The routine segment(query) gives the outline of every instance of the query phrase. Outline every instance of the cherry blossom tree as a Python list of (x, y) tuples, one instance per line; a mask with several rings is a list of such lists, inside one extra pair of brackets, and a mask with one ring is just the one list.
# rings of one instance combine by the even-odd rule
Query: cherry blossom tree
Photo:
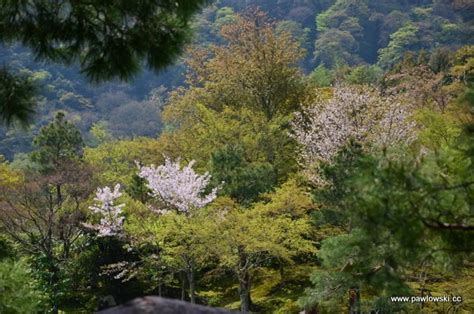
[(383, 96), (377, 91), (368, 87), (336, 86), (333, 91), (333, 95), (330, 99), (320, 97), (310, 106), (306, 107), (302, 112), (295, 113), (295, 117), (292, 122), (293, 136), (302, 146), (301, 154), (303, 163), (307, 167), (321, 161), (329, 162), (352, 138), (362, 143), (387, 147), (398, 142), (409, 143), (414, 140), (415, 123), (411, 120), (412, 108), (394, 96)]
[(96, 205), (89, 207), (94, 213), (102, 215), (99, 224), (90, 226), (94, 229), (97, 230), (100, 237), (113, 236), (122, 234), (123, 228), (124, 217), (122, 214), (122, 209), (125, 205), (123, 204), (115, 205), (115, 200), (121, 196), (120, 188), (120, 184), (116, 184), (113, 190), (110, 187), (98, 188), (96, 194), (95, 200), (97, 201)]
[(159, 213), (165, 213), (170, 210), (176, 210), (183, 213), (189, 214), (192, 209), (201, 208), (213, 201), (216, 197), (218, 188), (214, 188), (207, 195), (205, 192), (211, 178), (210, 174), (206, 173), (202, 175), (196, 174), (192, 168), (195, 162), (193, 159), (187, 166), (181, 168), (179, 159), (173, 161), (166, 157), (165, 164), (157, 167), (153, 165), (149, 166), (139, 166), (139, 177), (146, 179), (148, 188), (152, 191), (152, 196), (159, 201), (159, 203), (165, 207), (155, 210)]
[(195, 210), (204, 207), (215, 199), (218, 188), (214, 188), (208, 193), (208, 187), (211, 177), (209, 173), (198, 175), (192, 168), (196, 161), (191, 161), (187, 166), (181, 167), (179, 158), (175, 162), (165, 157), (165, 163), (157, 167), (153, 165), (149, 166), (141, 166), (137, 164), (139, 168), (138, 176), (146, 180), (151, 195), (158, 204), (158, 208), (149, 207), (159, 214), (168, 214), (157, 220), (161, 228), (155, 229), (156, 224), (153, 224), (152, 233), (162, 244), (160, 248), (161, 258), (171, 269), (175, 269), (182, 275), (180, 279), (182, 284), (182, 298), (184, 298), (184, 289), (185, 279), (189, 284), (189, 295), (191, 303), (196, 303), (196, 270), (202, 266), (208, 257), (206, 247), (203, 243), (207, 237), (207, 231), (209, 227), (205, 227), (208, 220), (204, 213)]
[[(378, 123), (376, 130), (372, 134), (371, 142), (380, 147), (388, 147), (397, 143), (404, 143), (408, 144), (412, 142), (416, 139), (416, 132), (415, 132), (417, 125), (411, 118), (413, 112), (412, 108), (402, 105), (398, 102), (392, 102), (386, 108), (382, 108), (384, 111)], [(391, 96), (389, 99), (393, 99)]]

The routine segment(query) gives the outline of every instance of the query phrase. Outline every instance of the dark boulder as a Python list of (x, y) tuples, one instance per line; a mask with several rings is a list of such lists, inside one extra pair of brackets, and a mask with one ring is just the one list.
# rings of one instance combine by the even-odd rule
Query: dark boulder
[(98, 312), (101, 314), (221, 314), (238, 313), (238, 312), (217, 308), (213, 308), (205, 306), (188, 303), (183, 301), (152, 296), (147, 296), (149, 297), (137, 298), (125, 304)]

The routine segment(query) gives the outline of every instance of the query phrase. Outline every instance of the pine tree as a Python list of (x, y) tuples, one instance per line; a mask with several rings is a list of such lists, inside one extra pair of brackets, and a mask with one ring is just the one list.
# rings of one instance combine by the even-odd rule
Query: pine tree
[(32, 160), (40, 165), (43, 171), (48, 172), (55, 169), (62, 163), (71, 159), (76, 160), (81, 158), (84, 145), (84, 142), (81, 134), (77, 127), (65, 119), (65, 114), (61, 112), (58, 112), (55, 117), (54, 121), (41, 129), (38, 135), (34, 138), (33, 143), (37, 148), (32, 155)]
[[(55, 2), (40, 0), (33, 1), (1, 1), (0, 6), (0, 42), (12, 43), (19, 42), (33, 51), (37, 60), (50, 61), (69, 64), (79, 63), (82, 72), (92, 81), (103, 81), (117, 78), (123, 80), (130, 79), (139, 72), (145, 63), (152, 70), (161, 70), (172, 62), (179, 56), (190, 37), (190, 19), (208, 0), (106, 1), (69, 1)], [(3, 69), (0, 74), (0, 117), (7, 122), (15, 119), (25, 123), (32, 113), (31, 92), (31, 84)], [(16, 84), (18, 88), (12, 88), (12, 84)]]

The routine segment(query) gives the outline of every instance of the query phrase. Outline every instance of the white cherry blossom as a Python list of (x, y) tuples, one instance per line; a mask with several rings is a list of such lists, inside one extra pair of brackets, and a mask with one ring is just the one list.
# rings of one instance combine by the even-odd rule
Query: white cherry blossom
[(205, 192), (211, 178), (210, 174), (206, 173), (202, 175), (196, 174), (192, 168), (195, 162), (193, 159), (187, 166), (181, 168), (179, 159), (173, 162), (169, 158), (165, 158), (165, 164), (157, 167), (153, 165), (139, 167), (139, 176), (145, 179), (153, 197), (159, 201), (165, 207), (155, 210), (162, 214), (174, 209), (179, 212), (188, 213), (193, 209), (204, 207), (216, 198), (217, 188), (212, 189), (207, 195)]
[(365, 144), (387, 147), (398, 142), (411, 143), (415, 137), (415, 123), (411, 120), (412, 110), (408, 105), (401, 103), (395, 96), (383, 96), (377, 91), (367, 87), (335, 86), (332, 98), (326, 99), (318, 97), (313, 104), (305, 108), (301, 112), (295, 113), (295, 117), (292, 122), (292, 135), (301, 145), (301, 154), (304, 167), (309, 168), (320, 161), (331, 161), (336, 155), (348, 142), (352, 138)]
[(109, 187), (99, 188), (97, 190), (95, 199), (97, 203), (93, 206), (89, 207), (93, 212), (100, 215), (101, 217), (99, 224), (91, 226), (98, 231), (98, 235), (102, 237), (107, 236), (113, 236), (121, 234), (123, 230), (123, 226), (124, 218), (122, 214), (122, 209), (125, 205), (124, 204), (114, 205), (115, 200), (121, 196), (120, 188), (120, 184), (116, 184), (113, 190)]

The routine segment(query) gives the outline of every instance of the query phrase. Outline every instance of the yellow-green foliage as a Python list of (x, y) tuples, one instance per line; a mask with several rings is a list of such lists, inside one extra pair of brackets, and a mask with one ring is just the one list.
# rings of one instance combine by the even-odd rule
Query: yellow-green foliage
[(203, 166), (202, 162), (208, 159), (211, 153), (218, 148), (227, 145), (239, 145), (244, 148), (246, 157), (255, 160), (260, 160), (264, 159), (263, 153), (261, 148), (265, 139), (264, 127), (266, 123), (263, 115), (254, 112), (246, 108), (234, 109), (226, 107), (221, 113), (199, 104), (194, 104), (195, 110), (194, 114), (200, 121), (187, 126), (169, 135), (173, 140), (173, 144), (177, 145), (182, 157), (188, 159), (192, 158), (198, 161), (198, 167)]
[[(472, 108), (466, 106), (473, 98), (474, 46), (466, 46), (455, 53), (439, 51), (428, 57), (426, 52), (403, 56), (408, 50), (431, 49), (440, 35), (446, 40), (466, 29), (446, 16), (462, 19), (455, 6), (431, 25), (431, 17), (450, 5), (446, 1), (390, 13), (395, 6), (387, 1), (337, 0), (320, 2), (316, 15), (318, 34), (314, 56), (319, 66), (305, 78), (299, 65), (310, 63), (301, 44), (310, 45), (288, 33), (300, 33), (295, 22), (273, 23), (261, 10), (238, 16), (230, 7), (205, 10), (203, 16), (213, 16), (214, 22), (207, 35), (220, 31), (221, 37), (212, 44), (188, 52), (186, 84), (165, 95), (164, 88), (154, 89), (147, 100), (139, 103), (110, 91), (95, 99), (95, 107), (71, 83), (45, 71), (19, 70), (31, 75), (32, 83), (47, 84), (48, 94), (38, 101), (41, 113), (55, 96), (54, 110), (68, 108), (68, 119), (89, 127), (93, 147), (85, 147), (79, 130), (74, 130), (75, 147), (61, 154), (60, 141), (52, 145), (48, 139), (58, 137), (54, 129), (33, 143), (45, 152), (17, 155), (18, 172), (0, 156), (0, 237), (11, 235), (19, 254), (28, 254), (35, 267), (29, 268), (22, 256), (11, 262), (12, 253), (0, 261), (0, 313), (38, 313), (44, 297), (30, 271), (38, 268), (51, 303), (63, 309), (93, 310), (102, 297), (112, 295), (119, 303), (143, 293), (176, 297), (182, 292), (184, 299), (245, 312), (293, 314), (316, 305), (321, 313), (349, 312), (348, 291), (360, 289), (361, 312), (382, 312), (437, 313), (454, 312), (450, 304), (400, 305), (389, 301), (391, 294), (419, 295), (421, 287), (435, 296), (460, 295), (465, 301), (455, 309), (474, 314), (474, 269), (472, 263), (473, 144)], [(161, 165), (168, 158), (184, 165), (195, 159), (197, 173), (210, 172), (194, 182), (195, 172), (172, 184), (156, 189), (151, 175), (137, 175), (138, 165)], [(162, 107), (163, 131), (158, 138), (113, 139), (108, 130), (120, 137), (121, 129), (115, 121), (128, 121), (145, 128), (155, 123), (147, 120), (146, 107), (154, 113)], [(86, 222), (105, 225), (107, 215), (116, 216), (117, 234), (95, 234)], [(208, 200), (183, 208), (165, 200), (167, 194), (180, 201), (213, 190)], [(99, 190), (96, 200), (92, 188), (119, 185), (122, 192)], [(9, 200), (6, 193), (21, 191), (20, 184), (32, 189), (34, 195), (13, 194)], [(31, 167), (30, 159), (48, 166), (46, 171)], [(8, 137), (23, 136), (19, 131), (9, 130)], [(318, 151), (331, 151), (311, 158), (305, 157)], [(373, 64), (377, 57), (387, 73)], [(104, 206), (97, 210), (90, 206), (98, 201)], [(306, 15), (304, 7), (299, 7), (296, 15)], [(379, 25), (381, 29), (375, 33), (368, 27)], [(58, 119), (65, 123), (66, 116), (59, 114)], [(82, 114), (90, 106), (92, 115)], [(95, 178), (88, 177), (90, 165)], [(21, 225), (16, 217), (27, 218)], [(9, 210), (19, 215), (9, 217)]]
[(458, 120), (451, 115), (441, 113), (426, 109), (422, 109), (415, 115), (415, 119), (422, 129), (418, 133), (418, 137), (420, 144), (431, 149), (439, 148), (440, 146), (449, 144), (461, 133), (461, 126)]
[(267, 202), (259, 205), (262, 210), (268, 212), (269, 215), (283, 215), (296, 218), (303, 217), (307, 214), (309, 210), (314, 209), (315, 205), (312, 200), (309, 190), (307, 188), (299, 186), (296, 179), (290, 179), (275, 190), (275, 192), (263, 194), (262, 198)]
[(226, 106), (220, 112), (198, 103), (193, 105), (192, 117), (197, 121), (190, 122), (184, 127), (169, 133), (165, 133), (160, 137), (160, 141), (163, 145), (163, 149), (169, 156), (180, 156), (186, 160), (197, 160), (197, 169), (201, 171), (206, 170), (206, 163), (212, 152), (227, 145), (243, 147), (245, 159), (254, 162), (272, 160), (273, 163), (283, 174), (295, 169), (294, 153), (296, 149), (294, 141), (289, 138), (286, 127), (291, 115), (278, 115), (268, 122), (263, 114), (245, 107), (235, 108)]
[(32, 73), (30, 77), (31, 80), (36, 83), (42, 83), (51, 78), (52, 76), (48, 71), (40, 70), (41, 71), (33, 72)]
[(276, 313), (280, 314), (293, 313), (299, 313), (301, 309), (297, 301), (304, 292), (305, 287), (309, 284), (309, 275), (315, 270), (315, 266), (308, 264), (292, 265), (285, 269), (282, 278), (282, 273), (276, 270), (261, 270), (256, 277), (255, 282), (255, 287), (253, 291), (253, 300), (258, 305), (264, 308), (262, 313)]
[[(461, 296), (463, 301), (462, 303), (455, 306), (450, 302), (448, 303), (430, 303), (428, 302), (424, 304), (424, 313), (438, 313), (436, 314), (449, 313), (457, 311), (457, 313), (474, 313), (474, 286), (471, 284), (474, 280), (474, 268), (468, 265), (464, 269), (456, 273), (452, 273), (445, 271), (433, 272), (429, 274), (434, 280), (426, 283), (423, 287), (427, 292), (423, 293), (426, 295), (439, 296)], [(416, 292), (421, 288), (420, 282), (411, 282), (410, 285)], [(414, 310), (418, 310), (415, 307)]]
[[(250, 208), (242, 208), (232, 200), (226, 197), (220, 197), (207, 208), (191, 211), (190, 215), (179, 214), (174, 212), (158, 215), (140, 206), (128, 216), (127, 232), (141, 243), (152, 243), (160, 248), (159, 260), (170, 272), (177, 272), (186, 269), (191, 265), (197, 270), (213, 264), (225, 274), (235, 274), (230, 278), (223, 281), (221, 275), (214, 273), (205, 274), (202, 280), (204, 289), (196, 291), (199, 296), (206, 299), (210, 304), (235, 308), (239, 307), (237, 288), (238, 279), (244, 271), (254, 276), (256, 285), (252, 291), (255, 295), (255, 302), (263, 308), (270, 310), (297, 310), (296, 300), (305, 287), (300, 283), (308, 279), (308, 266), (303, 269), (293, 264), (293, 258), (300, 255), (307, 255), (315, 252), (313, 242), (305, 238), (311, 229), (307, 212), (314, 206), (308, 193), (302, 188), (298, 186), (295, 180), (290, 180), (274, 192), (264, 195), (265, 202), (258, 203)], [(283, 272), (264, 268), (269, 261), (278, 261), (282, 268)], [(239, 262), (244, 255), (249, 260), (245, 269), (239, 269)]]
[[(299, 313), (301, 309), (297, 301), (309, 284), (309, 275), (315, 270), (315, 266), (310, 264), (297, 264), (286, 267), (283, 273), (275, 269), (259, 268), (255, 273), (254, 282), (252, 290), (252, 302), (260, 309), (260, 313), (277, 313), (282, 314), (295, 313)], [(238, 284), (234, 281), (222, 280), (217, 282), (219, 286), (216, 286), (216, 281), (210, 281), (207, 285), (209, 290), (200, 291), (199, 296), (205, 298), (212, 305), (237, 310), (241, 307), (238, 298)], [(205, 277), (203, 281), (207, 281)]]
[[(305, 217), (297, 219), (293, 219), (284, 215), (272, 215), (259, 206), (248, 209), (241, 209), (237, 208), (222, 214), (223, 218), (216, 217), (218, 220), (215, 227), (215, 238), (216, 242), (213, 248), (216, 254), (219, 256), (221, 265), (235, 271), (239, 271), (238, 267), (239, 259), (238, 248), (248, 256), (261, 257), (262, 261), (266, 259), (265, 255), (277, 258), (287, 263), (292, 263), (292, 258), (299, 254), (314, 253), (314, 248), (312, 242), (305, 239), (303, 235), (308, 234), (310, 229), (309, 220)], [(257, 262), (253, 267), (261, 267)]]
[(86, 148), (84, 152), (84, 157), (87, 163), (94, 167), (95, 174), (101, 185), (114, 185), (117, 183), (126, 184), (130, 183), (131, 178), (138, 170), (135, 164), (135, 161), (145, 164), (161, 164), (164, 160), (160, 144), (157, 140), (148, 138), (138, 138), (132, 140), (114, 141), (104, 143), (95, 148)]
[(10, 187), (10, 188), (21, 182), (22, 178), (21, 173), (10, 168), (8, 164), (3, 157), (3, 156), (0, 155), (0, 188), (5, 188)]

